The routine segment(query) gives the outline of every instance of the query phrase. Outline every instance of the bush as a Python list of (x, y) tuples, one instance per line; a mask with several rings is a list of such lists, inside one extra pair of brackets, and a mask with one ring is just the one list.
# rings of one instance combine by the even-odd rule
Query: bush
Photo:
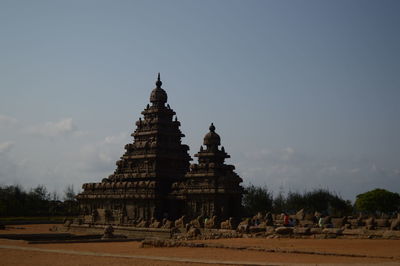
[(400, 210), (400, 196), (398, 193), (394, 193), (386, 190), (377, 188), (373, 190), (357, 195), (356, 199), (355, 206), (358, 211), (369, 213), (378, 213), (376, 212), (385, 213), (391, 213)]

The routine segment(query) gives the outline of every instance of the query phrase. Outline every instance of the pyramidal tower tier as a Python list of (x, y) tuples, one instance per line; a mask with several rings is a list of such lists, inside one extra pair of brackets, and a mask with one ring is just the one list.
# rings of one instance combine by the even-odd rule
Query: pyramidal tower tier
[(162, 83), (158, 74), (156, 87), (151, 93), (150, 99), (151, 105), (148, 105), (142, 113), (143, 117), (136, 122), (137, 129), (130, 135), (134, 137), (134, 142), (125, 146), (126, 152), (117, 163), (117, 168), (114, 173), (109, 178), (110, 181), (129, 181), (140, 180), (171, 181), (178, 180), (184, 176), (188, 169), (191, 158), (188, 154), (189, 146), (181, 144), (181, 138), (184, 137), (179, 128), (180, 124), (175, 115), (176, 113), (166, 104), (167, 100), (167, 94), (161, 87)]
[(100, 183), (88, 183), (83, 185), (84, 191), (77, 196), (84, 216), (90, 216), (89, 220), (95, 216), (106, 224), (107, 220), (106, 210), (114, 221), (117, 218), (122, 223), (127, 223), (126, 219), (140, 219), (161, 218), (167, 216), (178, 216), (177, 209), (172, 207), (174, 203), (167, 199), (171, 188), (171, 184), (182, 179), (189, 169), (191, 159), (188, 153), (189, 147), (181, 143), (181, 138), (185, 137), (180, 130), (180, 123), (177, 119), (174, 112), (167, 103), (167, 94), (163, 88), (159, 73), (155, 87), (152, 91), (150, 97), (150, 102), (142, 113), (143, 117), (136, 122), (136, 130), (130, 135), (134, 137), (134, 142), (125, 146), (125, 152), (117, 163), (117, 167), (114, 173)]

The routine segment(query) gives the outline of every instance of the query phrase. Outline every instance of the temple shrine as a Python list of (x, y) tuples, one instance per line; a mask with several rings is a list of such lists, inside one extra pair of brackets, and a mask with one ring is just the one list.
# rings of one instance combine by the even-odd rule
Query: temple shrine
[(188, 153), (189, 147), (181, 142), (183, 135), (179, 128), (181, 123), (176, 119), (176, 114), (167, 103), (167, 93), (161, 88), (162, 84), (159, 73), (155, 88), (151, 91), (150, 102), (142, 113), (143, 117), (136, 122), (137, 129), (131, 135), (134, 139), (133, 143), (127, 144), (123, 155), (116, 163), (117, 167), (113, 174), (98, 183), (89, 183), (83, 184), (83, 191), (77, 197), (84, 223), (104, 224), (109, 223), (122, 225), (136, 223), (140, 221), (160, 220), (165, 219), (174, 220), (184, 215), (189, 218), (218, 216), (221, 220), (231, 217), (240, 217), (241, 211), (241, 201), (243, 189), (239, 184), (243, 181), (234, 171), (234, 166), (225, 164), (225, 159), (230, 157), (220, 145), (220, 137), (215, 131), (215, 126), (211, 124), (199, 152), (194, 156), (198, 158), (198, 164), (190, 164), (191, 158)]

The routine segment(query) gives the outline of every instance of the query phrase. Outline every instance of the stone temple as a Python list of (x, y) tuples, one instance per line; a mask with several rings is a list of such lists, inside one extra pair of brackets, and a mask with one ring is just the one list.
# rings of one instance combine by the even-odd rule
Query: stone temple
[(220, 219), (224, 219), (241, 216), (241, 202), (243, 189), (239, 184), (243, 181), (234, 171), (234, 166), (225, 164), (225, 159), (230, 157), (220, 145), (220, 137), (215, 131), (215, 126), (211, 124), (199, 152), (194, 156), (198, 158), (198, 163), (190, 165), (191, 158), (188, 153), (189, 147), (181, 142), (183, 135), (179, 128), (180, 124), (176, 117), (174, 112), (167, 103), (167, 93), (161, 88), (162, 84), (159, 73), (155, 88), (151, 91), (150, 102), (142, 113), (143, 117), (136, 122), (137, 129), (132, 134), (134, 141), (124, 147), (126, 151), (116, 163), (117, 167), (114, 173), (98, 183), (87, 183), (83, 185), (83, 191), (77, 197), (84, 223), (129, 225), (139, 221), (145, 221), (166, 219), (174, 220), (184, 215), (189, 218), (194, 218), (199, 216), (208, 217), (216, 216)]

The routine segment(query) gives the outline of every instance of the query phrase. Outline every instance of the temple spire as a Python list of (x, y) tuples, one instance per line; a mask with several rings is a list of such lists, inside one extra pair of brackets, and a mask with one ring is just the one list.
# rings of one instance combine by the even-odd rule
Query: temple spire
[(209, 128), (209, 129), (211, 132), (215, 132), (215, 127), (213, 123), (212, 122)]
[(160, 73), (158, 73), (158, 75), (156, 83), (157, 88), (161, 88), (162, 83), (160, 79)]

